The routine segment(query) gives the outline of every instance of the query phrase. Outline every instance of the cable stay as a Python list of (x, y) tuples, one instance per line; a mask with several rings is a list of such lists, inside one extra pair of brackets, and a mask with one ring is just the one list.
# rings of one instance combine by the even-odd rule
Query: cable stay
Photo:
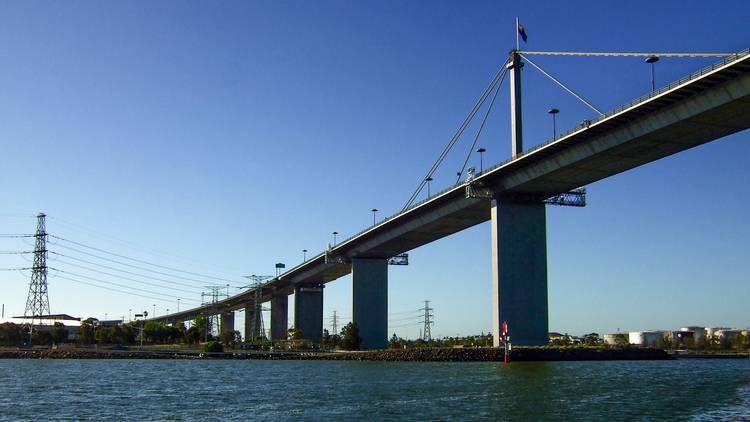
[(426, 176), (422, 178), (417, 188), (402, 209), (402, 212), (409, 208), (427, 183), (427, 179), (431, 178), (434, 173), (458, 140), (463, 132), (484, 103), (487, 98), (490, 94), (502, 75), (507, 71), (506, 66), (508, 62), (507, 59), (503, 66), (498, 70), (473, 107), (461, 124), (428, 172)]
[(610, 57), (652, 57), (650, 56), (667, 57), (696, 58), (727, 57), (739, 56), (737, 53), (655, 53), (633, 52), (567, 52), (545, 51), (517, 51), (522, 55), (535, 55), (558, 56), (587, 56)]
[(522, 54), (520, 55), (534, 67), (542, 73), (560, 86), (575, 97), (597, 113), (601, 116), (605, 114), (594, 106), (588, 101), (568, 87), (560, 81), (544, 70), (527, 57)]
[(461, 169), (457, 174), (456, 186), (458, 185), (465, 170), (469, 160), (472, 154), (485, 125), (495, 103), (506, 74), (507, 74), (507, 67), (504, 67), (503, 72), (499, 81), (496, 87), (495, 92), (491, 101), (484, 115), (481, 123), (479, 127), (472, 143), (469, 149)]

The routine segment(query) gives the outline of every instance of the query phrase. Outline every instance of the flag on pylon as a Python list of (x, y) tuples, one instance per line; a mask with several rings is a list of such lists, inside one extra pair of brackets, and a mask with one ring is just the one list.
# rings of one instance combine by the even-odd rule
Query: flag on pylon
[(527, 35), (524, 26), (518, 20), (517, 29), (517, 30), (519, 34), (524, 42), (525, 44), (527, 41)]

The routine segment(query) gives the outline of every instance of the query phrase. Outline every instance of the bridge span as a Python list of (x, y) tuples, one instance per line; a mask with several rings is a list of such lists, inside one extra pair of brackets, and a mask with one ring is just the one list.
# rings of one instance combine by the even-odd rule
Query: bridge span
[[(388, 340), (388, 259), (488, 220), (492, 221), (492, 261), (493, 329), (496, 346), (499, 341), (499, 325), (507, 320), (515, 343), (529, 345), (546, 344), (548, 331), (546, 223), (545, 199), (746, 129), (750, 126), (750, 54), (745, 50), (591, 121), (587, 121), (550, 141), (525, 151), (518, 150), (513, 158), (486, 170), (471, 180), (464, 181), (372, 226), (268, 281), (260, 287), (262, 300), (271, 302), (271, 338), (285, 339), (288, 322), (288, 295), (295, 294), (294, 326), (309, 340), (319, 343), (323, 329), (323, 293), (325, 284), (352, 272), (353, 292), (353, 319), (358, 325), (364, 348), (385, 348)], [(222, 314), (222, 320), (233, 321), (233, 311), (246, 308), (246, 320), (254, 315), (251, 309), (256, 293), (254, 288), (219, 302), (151, 319), (164, 322), (185, 321), (201, 315)]]

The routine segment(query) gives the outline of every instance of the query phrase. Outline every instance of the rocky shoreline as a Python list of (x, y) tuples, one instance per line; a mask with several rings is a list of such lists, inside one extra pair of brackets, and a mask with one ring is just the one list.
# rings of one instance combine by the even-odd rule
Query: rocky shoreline
[[(485, 362), (502, 361), (504, 353), (502, 349), (485, 348), (435, 348), (340, 352), (244, 352), (202, 353), (194, 351), (163, 351), (153, 350), (147, 351), (64, 348), (65, 349), (0, 350), (0, 359), (228, 359), (251, 360), (345, 360), (401, 362)], [(625, 360), (665, 360), (675, 358), (663, 350), (646, 348), (561, 348), (515, 348), (511, 355), (511, 361), (519, 362), (526, 361), (582, 361)]]

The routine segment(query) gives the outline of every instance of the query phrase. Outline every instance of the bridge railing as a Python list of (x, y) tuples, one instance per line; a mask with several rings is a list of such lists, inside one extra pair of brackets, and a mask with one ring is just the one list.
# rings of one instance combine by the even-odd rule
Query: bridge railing
[(718, 68), (739, 60), (750, 54), (750, 48), (732, 55), (703, 68), (687, 76), (681, 78), (655, 90), (639, 97), (604, 114), (593, 119), (584, 121), (583, 123), (564, 132), (563, 132), (549, 140), (536, 145), (522, 152), (515, 157), (501, 162), (486, 169), (485, 173), (507, 164), (517, 159), (542, 148), (574, 133), (584, 130), (589, 126), (609, 118), (616, 114), (649, 100), (681, 85), (698, 78)]

